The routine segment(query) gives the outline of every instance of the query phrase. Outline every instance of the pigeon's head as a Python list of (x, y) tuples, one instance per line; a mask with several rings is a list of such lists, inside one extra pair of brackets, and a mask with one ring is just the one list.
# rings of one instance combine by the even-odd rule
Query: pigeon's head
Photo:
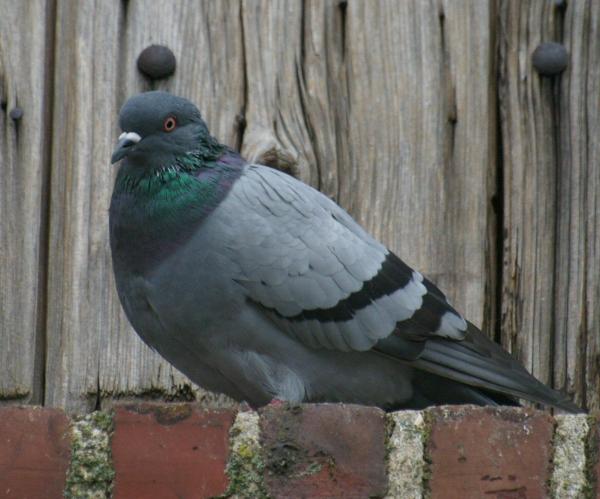
[(112, 164), (124, 158), (149, 168), (170, 165), (176, 157), (196, 149), (212, 139), (197, 107), (190, 101), (163, 91), (151, 91), (131, 97), (120, 110), (119, 123), (123, 132), (120, 137), (111, 159)]

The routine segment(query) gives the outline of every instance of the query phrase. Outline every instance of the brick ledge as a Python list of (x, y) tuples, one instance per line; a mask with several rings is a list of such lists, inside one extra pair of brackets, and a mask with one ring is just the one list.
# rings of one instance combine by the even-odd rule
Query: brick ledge
[(70, 418), (57, 409), (28, 406), (0, 408), (0, 495), (7, 497), (77, 497), (153, 498), (172, 497), (333, 497), (463, 498), (565, 498), (598, 497), (600, 477), (600, 416), (574, 415), (552, 417), (549, 413), (527, 409), (448, 406), (419, 411), (403, 411), (387, 414), (377, 408), (337, 404), (269, 406), (258, 412), (231, 409), (208, 410), (196, 404), (130, 403), (116, 405), (114, 410)]

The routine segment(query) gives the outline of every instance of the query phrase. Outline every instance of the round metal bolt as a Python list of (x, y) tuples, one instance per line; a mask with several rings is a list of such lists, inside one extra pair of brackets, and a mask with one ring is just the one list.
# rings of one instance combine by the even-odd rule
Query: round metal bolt
[(551, 76), (559, 74), (567, 67), (568, 61), (568, 54), (566, 48), (562, 44), (554, 42), (547, 42), (539, 45), (532, 54), (532, 62), (534, 67), (539, 74), (543, 76)]
[(174, 54), (168, 47), (161, 45), (150, 45), (141, 52), (137, 61), (137, 66), (140, 72), (152, 79), (160, 79), (168, 77), (172, 75), (176, 68), (176, 59)]
[(10, 118), (16, 121), (20, 120), (23, 116), (23, 111), (20, 107), (16, 107), (11, 110), (9, 114)]

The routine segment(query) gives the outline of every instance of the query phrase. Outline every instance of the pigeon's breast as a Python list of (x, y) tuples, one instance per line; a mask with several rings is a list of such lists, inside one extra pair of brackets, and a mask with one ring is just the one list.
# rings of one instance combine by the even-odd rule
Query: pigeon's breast
[(226, 198), (229, 191), (240, 174), (240, 170), (219, 170), (215, 169), (202, 178), (178, 172), (164, 172), (165, 179), (146, 179), (133, 189), (115, 187), (110, 208), (110, 234), (113, 259), (132, 272), (145, 274), (152, 271), (185, 246), (201, 231), (201, 227)]
[(233, 260), (228, 249), (233, 237), (231, 230), (232, 223), (225, 202), (196, 227), (193, 233), (183, 241), (146, 274), (147, 291), (159, 305), (164, 315), (169, 315), (174, 328), (182, 329), (194, 324), (203, 329), (208, 329), (214, 324), (235, 317), (245, 300), (245, 291), (237, 282), (240, 275), (239, 264)]

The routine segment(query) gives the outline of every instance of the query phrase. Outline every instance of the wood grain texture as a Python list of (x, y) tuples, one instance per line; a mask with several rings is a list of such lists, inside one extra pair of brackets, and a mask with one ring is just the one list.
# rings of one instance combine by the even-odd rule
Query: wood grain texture
[[(594, 137), (598, 134), (599, 89), (598, 85), (599, 31), (598, 6), (595, 2), (572, 2), (563, 11), (551, 3), (541, 1), (526, 3), (512, 1), (500, 2), (500, 101), (504, 165), (504, 244), (502, 298), (502, 327), (504, 344), (519, 356), (537, 377), (575, 395), (576, 401), (592, 408), (599, 408), (600, 325), (599, 320), (598, 226), (599, 148)], [(548, 78), (540, 77), (531, 65), (531, 55), (540, 42), (562, 40), (570, 54), (569, 66), (560, 77)]]
[[(43, 0), (16, 2), (1, 0), (0, 8), (0, 153), (0, 399), (14, 399), (20, 402), (41, 402), (41, 369), (43, 364), (45, 260), (45, 239), (47, 187), (48, 147), (45, 127), (48, 108), (47, 82), (50, 62), (45, 49), (49, 36), (47, 24), (38, 22), (48, 14), (48, 3)], [(15, 122), (9, 114), (16, 106), (23, 110), (23, 117)]]
[(597, 139), (600, 134), (600, 4), (596, 1), (572, 2), (563, 15), (561, 31), (563, 41), (570, 55), (570, 64), (560, 83), (558, 98), (558, 168), (557, 177), (558, 187), (555, 205), (557, 209), (557, 244), (556, 285), (554, 294), (556, 330), (554, 361), (554, 384), (575, 394), (576, 400), (591, 409), (600, 409), (600, 200), (600, 144)]
[(141, 50), (151, 43), (167, 44), (176, 54), (180, 68), (175, 77), (156, 85), (187, 96), (199, 103), (212, 130), (223, 140), (233, 145), (237, 137), (235, 116), (241, 111), (244, 86), (239, 4), (235, 2), (171, 2), (167, 4), (152, 2), (83, 2), (60, 0), (57, 11), (55, 106), (52, 166), (52, 193), (50, 227), (49, 316), (48, 360), (46, 375), (46, 403), (74, 410), (90, 410), (104, 396), (129, 396), (152, 392), (163, 395), (174, 394), (185, 379), (141, 342), (127, 322), (117, 298), (112, 275), (108, 237), (108, 207), (116, 169), (110, 165), (109, 157), (118, 135), (117, 113), (127, 96), (149, 89), (152, 85), (137, 73), (136, 60)]
[[(384, 0), (250, 0), (157, 2), (149, 0), (79, 2), (75, 0), (0, 2), (0, 100), (8, 103), (0, 112), (0, 398), (36, 401), (81, 412), (123, 396), (174, 396), (189, 381), (140, 342), (124, 316), (114, 288), (108, 240), (108, 207), (116, 170), (108, 162), (117, 134), (118, 107), (132, 94), (160, 87), (197, 102), (213, 134), (253, 159), (288, 171), (334, 198), (371, 232), (412, 265), (438, 283), (458, 309), (489, 334), (501, 332), (502, 340), (539, 378), (569, 391), (590, 408), (600, 408), (600, 145), (600, 3), (590, 0), (567, 2), (562, 8), (550, 1)], [(178, 60), (175, 76), (151, 83), (135, 68), (138, 53), (153, 42), (170, 46)], [(532, 69), (530, 55), (541, 41), (563, 41), (570, 54), (569, 68), (557, 79), (542, 78)], [(16, 103), (26, 111), (17, 125), (7, 115)]]
[[(109, 347), (109, 338), (127, 327), (114, 298), (114, 287), (111, 281), (107, 226), (108, 202), (111, 190), (112, 174), (108, 161), (114, 136), (118, 101), (116, 77), (119, 63), (119, 23), (121, 16), (118, 3), (60, 1), (57, 6), (56, 56), (51, 187), (48, 298), (48, 353), (46, 371), (45, 404), (86, 411), (94, 407), (99, 384), (100, 357)], [(120, 357), (122, 369), (128, 367), (125, 357)], [(123, 384), (130, 381), (124, 372)], [(139, 354), (139, 362), (144, 364), (144, 356)]]
[(243, 137), (242, 152), (249, 160), (276, 167), (292, 174), (335, 198), (338, 194), (338, 167), (343, 161), (339, 156), (347, 115), (347, 93), (345, 88), (344, 41), (344, 13), (337, 0), (317, 1), (287, 0), (279, 2), (264, 1), (244, 1), (243, 6), (244, 38), (247, 82), (246, 117), (247, 127)]
[(502, 326), (504, 344), (520, 358), (531, 372), (545, 382), (551, 381), (551, 371), (553, 316), (552, 292), (554, 288), (555, 236), (556, 215), (554, 194), (556, 189), (556, 147), (553, 129), (553, 81), (540, 78), (532, 68), (530, 55), (543, 39), (552, 38), (556, 28), (555, 11), (550, 3), (541, 1), (529, 7), (519, 2), (502, 2), (500, 9), (500, 104), (502, 128), (504, 185), (504, 219), (505, 235), (503, 251)]
[(479, 325), (483, 322), (486, 283), (491, 279), (486, 253), (489, 247), (486, 230), (494, 191), (490, 181), (496, 174), (494, 138), (496, 133), (493, 62), (492, 12), (486, 2), (405, 2), (384, 1), (376, 3), (348, 2), (345, 52), (348, 95), (348, 133), (343, 136), (347, 143), (348, 161), (339, 165), (340, 200), (362, 224), (445, 290), (451, 301), (472, 321)]

